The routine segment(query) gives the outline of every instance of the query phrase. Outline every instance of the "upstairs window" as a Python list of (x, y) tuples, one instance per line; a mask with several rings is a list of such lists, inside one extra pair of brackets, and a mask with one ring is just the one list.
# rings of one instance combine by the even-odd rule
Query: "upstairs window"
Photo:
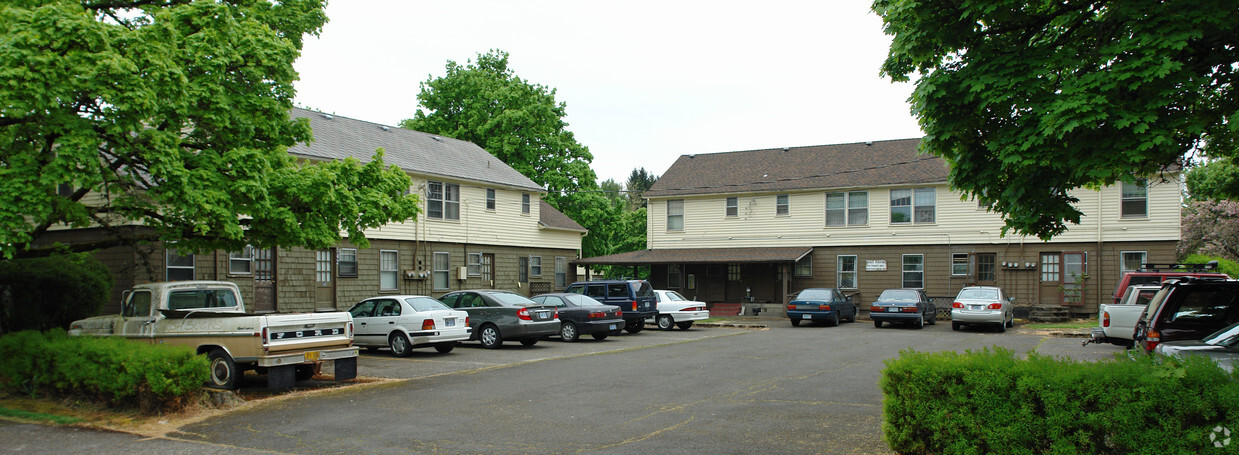
[(528, 216), (531, 212), (531, 197), (529, 193), (522, 193), (522, 202), (521, 213)]
[(728, 197), (725, 201), (725, 216), (730, 217), (736, 217), (738, 214), (738, 197)]
[(913, 189), (894, 189), (890, 191), (891, 203), (891, 224), (932, 223), (936, 222), (936, 190), (932, 188), (917, 188)]
[(776, 195), (776, 215), (789, 215), (790, 211), (790, 206), (789, 195), (786, 194)]
[(496, 209), (496, 189), (486, 189), (486, 210), (493, 211)]
[(868, 224), (868, 191), (853, 191), (851, 192), (842, 192), (826, 193), (826, 226), (840, 227), (845, 226), (862, 226)]
[(459, 193), (459, 185), (432, 181), (428, 183), (427, 208), (427, 217), (439, 219), (455, 220), (459, 220), (459, 208), (460, 204)]
[(667, 231), (682, 231), (684, 227), (684, 202), (681, 198), (680, 200), (667, 200)]
[(1122, 182), (1121, 210), (1121, 217), (1126, 218), (1142, 218), (1147, 217), (1147, 183), (1144, 179), (1140, 179), (1134, 182)]

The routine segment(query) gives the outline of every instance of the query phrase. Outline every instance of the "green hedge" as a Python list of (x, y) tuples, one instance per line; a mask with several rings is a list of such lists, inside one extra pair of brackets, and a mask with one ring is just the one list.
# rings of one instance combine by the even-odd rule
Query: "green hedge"
[[(1049, 453), (1239, 453), (1239, 432), (1229, 445), (1217, 449), (1210, 438), (1216, 427), (1239, 431), (1239, 384), (1235, 375), (1229, 374), (1202, 356), (1182, 359), (1143, 355), (1121, 355), (1111, 362), (1079, 362), (1030, 354), (1027, 359), (1017, 358), (1013, 352), (999, 348), (993, 351), (924, 353), (904, 350), (899, 357), (888, 361), (880, 382), (884, 396), (883, 435), (890, 448), (899, 453), (942, 453), (965, 454), (1013, 453), (1022, 454)], [(1227, 436), (1218, 434), (1217, 442)]]
[(208, 360), (187, 347), (152, 345), (117, 337), (70, 337), (61, 329), (45, 332), (24, 331), (0, 336), (0, 387), (11, 393), (34, 396), (67, 397), (85, 397), (116, 407), (136, 407), (148, 412), (183, 406), (201, 394), (202, 386), (208, 378)]
[(44, 330), (56, 328), (67, 328), (72, 321), (96, 315), (110, 296), (113, 281), (109, 269), (89, 253), (78, 253), (31, 259), (0, 260), (0, 334), (25, 330)]

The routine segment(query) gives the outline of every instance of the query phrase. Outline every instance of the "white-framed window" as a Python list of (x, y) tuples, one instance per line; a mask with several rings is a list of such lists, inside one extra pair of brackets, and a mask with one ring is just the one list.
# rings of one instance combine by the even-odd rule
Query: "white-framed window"
[(521, 213), (525, 215), (531, 214), (531, 195), (528, 193), (522, 193), (522, 200)]
[(790, 215), (790, 196), (787, 194), (780, 194), (776, 196), (776, 215)]
[(668, 200), (666, 209), (667, 211), (667, 231), (682, 231), (684, 228), (684, 200), (680, 199), (675, 200)]
[(857, 266), (858, 260), (856, 255), (839, 255), (837, 258), (837, 287), (841, 289), (857, 289), (858, 285), (857, 280)]
[(337, 267), (337, 272), (340, 277), (358, 277), (357, 249), (353, 248), (341, 248), (338, 250)]
[(229, 274), (247, 275), (253, 272), (254, 249), (252, 245), (247, 245), (240, 251), (229, 252)]
[(1148, 216), (1147, 183), (1145, 179), (1139, 179), (1134, 182), (1123, 182), (1121, 192), (1121, 218), (1144, 218)]
[(738, 197), (727, 197), (725, 200), (725, 217), (734, 217), (738, 216)]
[(970, 275), (970, 255), (967, 253), (952, 253), (951, 272), (952, 276), (965, 276)]
[(682, 270), (680, 264), (669, 264), (667, 270), (667, 287), (674, 289), (678, 289), (681, 287), (682, 275)]
[(1124, 273), (1140, 270), (1145, 263), (1147, 263), (1147, 251), (1123, 251), (1120, 253), (1121, 261), (1121, 265), (1120, 278)]
[(459, 218), (460, 195), (459, 185), (433, 181), (428, 181), (427, 208), (427, 217), (439, 219), (458, 220)]
[(826, 226), (840, 227), (845, 226), (862, 226), (868, 224), (868, 191), (852, 191), (850, 192), (834, 192), (826, 194)]
[(812, 254), (807, 254), (795, 263), (794, 275), (798, 277), (807, 277), (812, 276), (813, 265)]
[(470, 276), (480, 276), (482, 268), (481, 263), (481, 259), (482, 253), (469, 253), (467, 256), (467, 274)]
[(567, 287), (567, 262), (565, 257), (555, 257), (555, 288), (561, 290)]
[(924, 256), (920, 254), (904, 254), (902, 257), (902, 288), (915, 288), (919, 289), (924, 287)]
[(450, 267), (450, 254), (447, 252), (434, 252), (432, 262), (432, 285), (435, 290), (445, 290), (449, 289)]
[(178, 281), (191, 280), (195, 279), (195, 258), (193, 253), (182, 252), (171, 246), (165, 250), (165, 281)]
[(936, 223), (936, 190), (932, 187), (892, 189), (890, 193), (891, 219), (891, 224), (930, 223)]
[(387, 291), (397, 290), (398, 274), (398, 251), (394, 250), (380, 250), (379, 284), (380, 290)]
[(492, 211), (496, 210), (496, 190), (492, 188), (488, 188), (486, 191), (486, 210)]
[(542, 258), (539, 256), (530, 256), (530, 272), (531, 276), (539, 277), (542, 276)]

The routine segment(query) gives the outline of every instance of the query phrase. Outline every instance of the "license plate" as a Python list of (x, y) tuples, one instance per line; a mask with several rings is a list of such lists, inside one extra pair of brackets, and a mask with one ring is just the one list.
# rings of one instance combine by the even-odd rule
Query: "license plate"
[(320, 352), (316, 351), (306, 352), (304, 355), (305, 361), (311, 362), (318, 360), (320, 356)]
[(609, 326), (609, 330), (616, 330), (616, 324), (610, 324)]
[(453, 318), (446, 318), (445, 317), (444, 322), (445, 327), (453, 327), (455, 324), (455, 319)]
[(545, 319), (549, 318), (549, 312), (545, 311), (541, 311), (537, 313), (540, 319)]
[(894, 307), (890, 307), (886, 310), (889, 312), (898, 312), (901, 310), (898, 308)]
[(809, 314), (804, 314), (802, 317), (802, 319), (810, 319), (813, 317)]
[(982, 309), (982, 305), (969, 305), (969, 309), (972, 310), (980, 310)]

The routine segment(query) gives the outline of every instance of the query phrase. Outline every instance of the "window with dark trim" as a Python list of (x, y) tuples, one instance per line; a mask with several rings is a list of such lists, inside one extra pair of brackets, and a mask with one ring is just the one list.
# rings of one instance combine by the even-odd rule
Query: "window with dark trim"
[(800, 277), (807, 277), (812, 276), (813, 265), (812, 254), (809, 254), (795, 263), (795, 276)]
[(669, 264), (667, 270), (667, 287), (674, 289), (679, 289), (681, 286), (682, 275), (681, 266), (678, 264)]
[(341, 248), (337, 251), (338, 257), (337, 273), (341, 277), (357, 277), (358, 273), (357, 250), (353, 248)]

